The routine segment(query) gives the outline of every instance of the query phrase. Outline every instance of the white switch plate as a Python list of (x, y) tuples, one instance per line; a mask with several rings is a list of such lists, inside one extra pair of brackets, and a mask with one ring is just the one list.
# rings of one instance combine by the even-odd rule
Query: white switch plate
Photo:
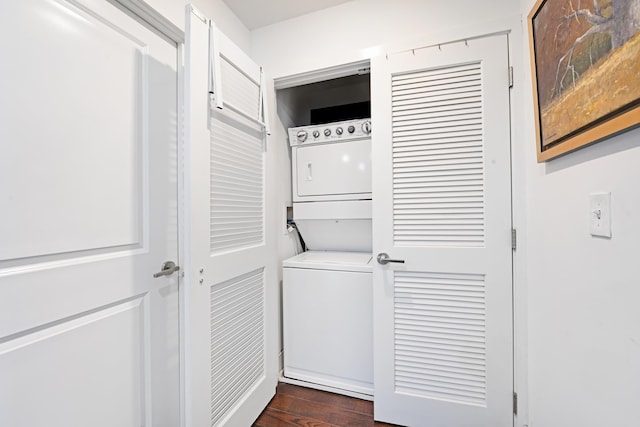
[(607, 192), (602, 192), (600, 193), (590, 193), (589, 198), (590, 234), (593, 236), (597, 236), (611, 238), (611, 193)]

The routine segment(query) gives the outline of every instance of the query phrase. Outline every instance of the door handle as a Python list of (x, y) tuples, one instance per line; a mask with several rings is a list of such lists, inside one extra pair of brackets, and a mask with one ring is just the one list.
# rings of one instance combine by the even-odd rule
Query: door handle
[(313, 180), (312, 173), (312, 162), (308, 162), (307, 165), (307, 176), (306, 180), (308, 181), (312, 181)]
[(384, 265), (390, 263), (405, 263), (405, 260), (394, 259), (390, 259), (388, 254), (386, 253), (379, 253), (377, 256), (377, 262), (382, 265)]
[(172, 261), (165, 261), (162, 266), (161, 271), (158, 272), (153, 274), (153, 278), (158, 278), (162, 276), (168, 276), (180, 270), (180, 267), (177, 265)]

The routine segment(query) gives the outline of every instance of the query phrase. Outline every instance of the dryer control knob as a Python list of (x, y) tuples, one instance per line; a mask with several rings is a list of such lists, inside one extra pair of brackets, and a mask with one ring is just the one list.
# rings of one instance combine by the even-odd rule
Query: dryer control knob
[(350, 125), (347, 130), (349, 131), (347, 132), (351, 134), (355, 132), (355, 127), (352, 125)]
[(308, 134), (307, 131), (303, 130), (299, 130), (301, 131), (298, 131), (297, 136), (298, 141), (303, 142), (305, 142), (307, 138)]
[(341, 127), (337, 127), (339, 128), (336, 128), (336, 134), (338, 135), (342, 135), (343, 133), (343, 129)]
[(366, 134), (370, 134), (371, 132), (371, 122), (368, 120), (362, 124), (362, 131)]
[(331, 129), (328, 128), (324, 130), (324, 135), (327, 137), (331, 135)]
[(314, 138), (318, 138), (320, 136), (320, 132), (318, 130), (314, 130), (313, 132), (313, 136)]

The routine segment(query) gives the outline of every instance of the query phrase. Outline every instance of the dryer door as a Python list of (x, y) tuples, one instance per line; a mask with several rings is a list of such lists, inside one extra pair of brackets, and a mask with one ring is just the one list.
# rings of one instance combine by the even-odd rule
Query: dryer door
[(328, 200), (338, 200), (359, 198), (366, 199), (371, 199), (371, 139), (366, 139), (335, 143), (294, 147), (293, 152), (294, 177), (293, 190), (294, 201)]

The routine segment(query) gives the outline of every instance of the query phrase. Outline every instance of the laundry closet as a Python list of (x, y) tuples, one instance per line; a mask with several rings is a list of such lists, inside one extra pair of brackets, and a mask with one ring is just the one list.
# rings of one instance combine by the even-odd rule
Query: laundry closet
[(373, 397), (373, 337), (371, 193), (372, 180), (371, 161), (370, 81), (367, 67), (361, 67), (355, 74), (277, 90), (278, 117), (287, 129), (291, 163), (292, 205), (287, 215), (288, 229), (299, 242), (300, 253), (283, 261), (283, 381), (368, 399)]
[[(310, 250), (296, 257), (283, 253), (283, 376), (286, 381), (374, 400), (376, 420), (402, 425), (421, 425), (436, 414), (438, 425), (507, 425), (511, 422), (512, 366), (511, 220), (508, 38), (504, 34), (478, 37), (455, 37), (442, 45), (425, 41), (379, 52), (370, 59), (372, 182), (371, 197), (334, 200), (301, 201), (300, 183), (305, 187), (320, 176), (317, 158), (300, 159), (301, 147), (311, 148), (325, 137), (338, 141), (337, 130), (345, 124), (317, 125), (311, 121), (312, 109), (330, 106), (330, 102), (314, 105), (314, 98), (292, 84), (282, 88), (282, 82), (304, 82), (305, 75), (275, 78), (279, 149), (290, 146), (289, 163), (293, 164), (291, 214)], [(346, 225), (348, 220), (372, 223), (372, 248), (339, 248), (342, 239), (357, 245), (363, 241), (344, 236), (358, 228)], [(372, 216), (349, 216), (338, 209), (306, 209), (313, 203), (348, 203), (368, 201), (372, 201)], [(300, 69), (298, 57), (284, 63), (271, 59), (271, 67), (278, 67), (277, 76)], [(357, 289), (355, 277), (362, 277), (361, 287), (351, 295), (335, 278), (312, 280), (338, 273), (350, 275), (344, 282)], [(328, 260), (314, 258), (314, 250), (326, 257), (337, 251), (364, 258), (348, 261), (344, 255)], [(314, 247), (315, 236), (330, 246)], [(325, 101), (329, 94), (323, 90), (316, 99)], [(368, 317), (372, 325), (356, 324)], [(306, 72), (318, 78), (322, 71)], [(305, 231), (314, 220), (316, 228)], [(337, 166), (331, 177), (341, 174)], [(370, 294), (371, 304), (362, 303)], [(346, 95), (347, 88), (334, 91)]]

